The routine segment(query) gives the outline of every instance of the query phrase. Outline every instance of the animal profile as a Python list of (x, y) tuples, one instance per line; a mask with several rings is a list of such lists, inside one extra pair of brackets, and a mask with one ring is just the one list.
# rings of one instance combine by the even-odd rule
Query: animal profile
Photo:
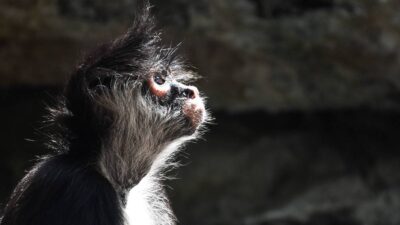
[(170, 208), (162, 183), (165, 176), (164, 171), (174, 165), (174, 157), (184, 142), (198, 138), (209, 118), (203, 99), (197, 88), (187, 84), (196, 79), (196, 74), (188, 69), (176, 52), (176, 48), (167, 48), (163, 47), (147, 2), (145, 2), (139, 11), (131, 28), (122, 36), (100, 47), (86, 56), (72, 74), (58, 105), (49, 110), (50, 121), (59, 131), (51, 134), (50, 146), (56, 151), (44, 157), (30, 170), (17, 186), (4, 210), (0, 225), (170, 225), (175, 224), (175, 218)]

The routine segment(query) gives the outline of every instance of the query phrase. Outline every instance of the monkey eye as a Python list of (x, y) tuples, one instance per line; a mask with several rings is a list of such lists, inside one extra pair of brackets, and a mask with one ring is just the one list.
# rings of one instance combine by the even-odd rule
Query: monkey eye
[(166, 71), (162, 71), (161, 75), (160, 73), (156, 73), (153, 78), (154, 82), (158, 84), (159, 85), (163, 85), (165, 82), (166, 81), (165, 78), (167, 76), (167, 72)]

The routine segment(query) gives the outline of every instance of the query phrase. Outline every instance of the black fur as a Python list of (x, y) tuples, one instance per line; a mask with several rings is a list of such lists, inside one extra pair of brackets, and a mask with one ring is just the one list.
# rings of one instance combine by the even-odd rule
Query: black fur
[(36, 165), (18, 185), (5, 210), (4, 216), (1, 222), (2, 225), (79, 225), (89, 224), (98, 225), (123, 225), (123, 220), (121, 206), (119, 199), (111, 184), (92, 167), (76, 159), (67, 155), (61, 155), (48, 158)]

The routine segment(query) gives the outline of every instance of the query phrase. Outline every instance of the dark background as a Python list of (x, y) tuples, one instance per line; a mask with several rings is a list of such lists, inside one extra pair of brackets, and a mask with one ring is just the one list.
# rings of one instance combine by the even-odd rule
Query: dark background
[[(200, 89), (209, 96), (208, 104), (216, 120), (204, 139), (190, 145), (180, 159), (185, 166), (176, 171), (178, 179), (168, 182), (173, 207), (181, 224), (198, 225), (244, 224), (249, 225), (328, 225), (333, 224), (356, 225), (400, 225), (400, 133), (400, 0), (152, 0), (153, 10), (163, 31), (165, 45), (174, 45), (182, 41), (181, 52), (204, 78), (199, 83)], [(0, 7), (0, 168), (0, 212), (16, 183), (32, 165), (36, 156), (48, 152), (41, 143), (40, 129), (45, 111), (45, 106), (54, 104), (55, 100), (73, 67), (83, 52), (122, 33), (129, 26), (136, 5), (134, 0), (0, 0)]]

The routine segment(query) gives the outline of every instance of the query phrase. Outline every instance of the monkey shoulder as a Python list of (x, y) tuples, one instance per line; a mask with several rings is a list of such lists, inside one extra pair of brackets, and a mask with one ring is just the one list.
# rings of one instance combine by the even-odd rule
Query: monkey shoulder
[(95, 170), (95, 166), (82, 163), (72, 157), (62, 155), (47, 158), (38, 163), (21, 181), (17, 186), (9, 202), (6, 207), (3, 219), (0, 225), (24, 225), (28, 224), (33, 225), (78, 225), (82, 224), (105, 225), (118, 225), (123, 224), (123, 219), (121, 207), (118, 196), (109, 182)]

